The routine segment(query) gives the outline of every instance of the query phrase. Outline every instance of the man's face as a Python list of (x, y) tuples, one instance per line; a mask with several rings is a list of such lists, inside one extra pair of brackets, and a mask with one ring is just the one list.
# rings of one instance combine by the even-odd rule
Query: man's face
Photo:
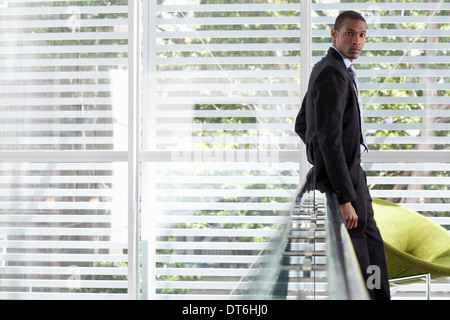
[(366, 38), (366, 24), (364, 21), (349, 19), (345, 19), (343, 24), (340, 30), (332, 29), (331, 33), (333, 40), (333, 46), (341, 52), (345, 56), (351, 61), (358, 58), (360, 55), (364, 46)]

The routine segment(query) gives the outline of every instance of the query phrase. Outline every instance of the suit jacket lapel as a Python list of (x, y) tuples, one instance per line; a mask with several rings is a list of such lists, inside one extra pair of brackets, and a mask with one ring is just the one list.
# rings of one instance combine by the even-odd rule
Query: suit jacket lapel
[[(347, 69), (347, 68), (341, 56), (335, 49), (330, 47), (328, 51), (327, 57), (332, 60), (335, 61), (336, 65), (338, 65), (343, 73), (346, 74), (350, 82), (353, 84), (353, 80), (350, 74)], [(356, 91), (354, 89), (353, 91), (354, 95), (358, 102), (358, 96)]]

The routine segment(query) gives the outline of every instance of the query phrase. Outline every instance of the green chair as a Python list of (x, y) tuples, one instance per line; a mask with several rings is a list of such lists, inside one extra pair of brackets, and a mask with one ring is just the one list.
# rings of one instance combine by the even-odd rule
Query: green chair
[(374, 216), (381, 234), (384, 240), (389, 279), (393, 279), (426, 274), (429, 274), (432, 279), (450, 277), (450, 233), (441, 226), (427, 218), (416, 212), (393, 203), (378, 199), (373, 199)]

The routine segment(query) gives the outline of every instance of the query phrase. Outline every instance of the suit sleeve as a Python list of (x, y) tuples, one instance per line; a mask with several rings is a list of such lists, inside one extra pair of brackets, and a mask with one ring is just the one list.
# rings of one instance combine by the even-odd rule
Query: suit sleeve
[(343, 119), (347, 102), (346, 89), (347, 85), (346, 80), (344, 75), (334, 67), (331, 66), (324, 69), (317, 78), (314, 88), (314, 103), (316, 131), (320, 150), (323, 156), (325, 167), (332, 186), (340, 203), (344, 203), (352, 201), (356, 199), (356, 195), (343, 149), (343, 141), (342, 137), (343, 129)]
[(307, 100), (306, 94), (303, 100), (301, 108), (297, 116), (295, 124), (295, 129), (296, 133), (300, 136), (301, 140), (306, 144), (306, 98)]

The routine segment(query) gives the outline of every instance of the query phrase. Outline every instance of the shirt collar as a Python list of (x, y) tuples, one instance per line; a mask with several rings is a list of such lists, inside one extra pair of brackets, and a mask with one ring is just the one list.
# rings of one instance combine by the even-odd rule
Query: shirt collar
[(346, 57), (337, 49), (333, 46), (330, 47), (332, 48), (338, 52), (342, 58), (344, 62), (347, 69), (352, 65), (352, 62)]

